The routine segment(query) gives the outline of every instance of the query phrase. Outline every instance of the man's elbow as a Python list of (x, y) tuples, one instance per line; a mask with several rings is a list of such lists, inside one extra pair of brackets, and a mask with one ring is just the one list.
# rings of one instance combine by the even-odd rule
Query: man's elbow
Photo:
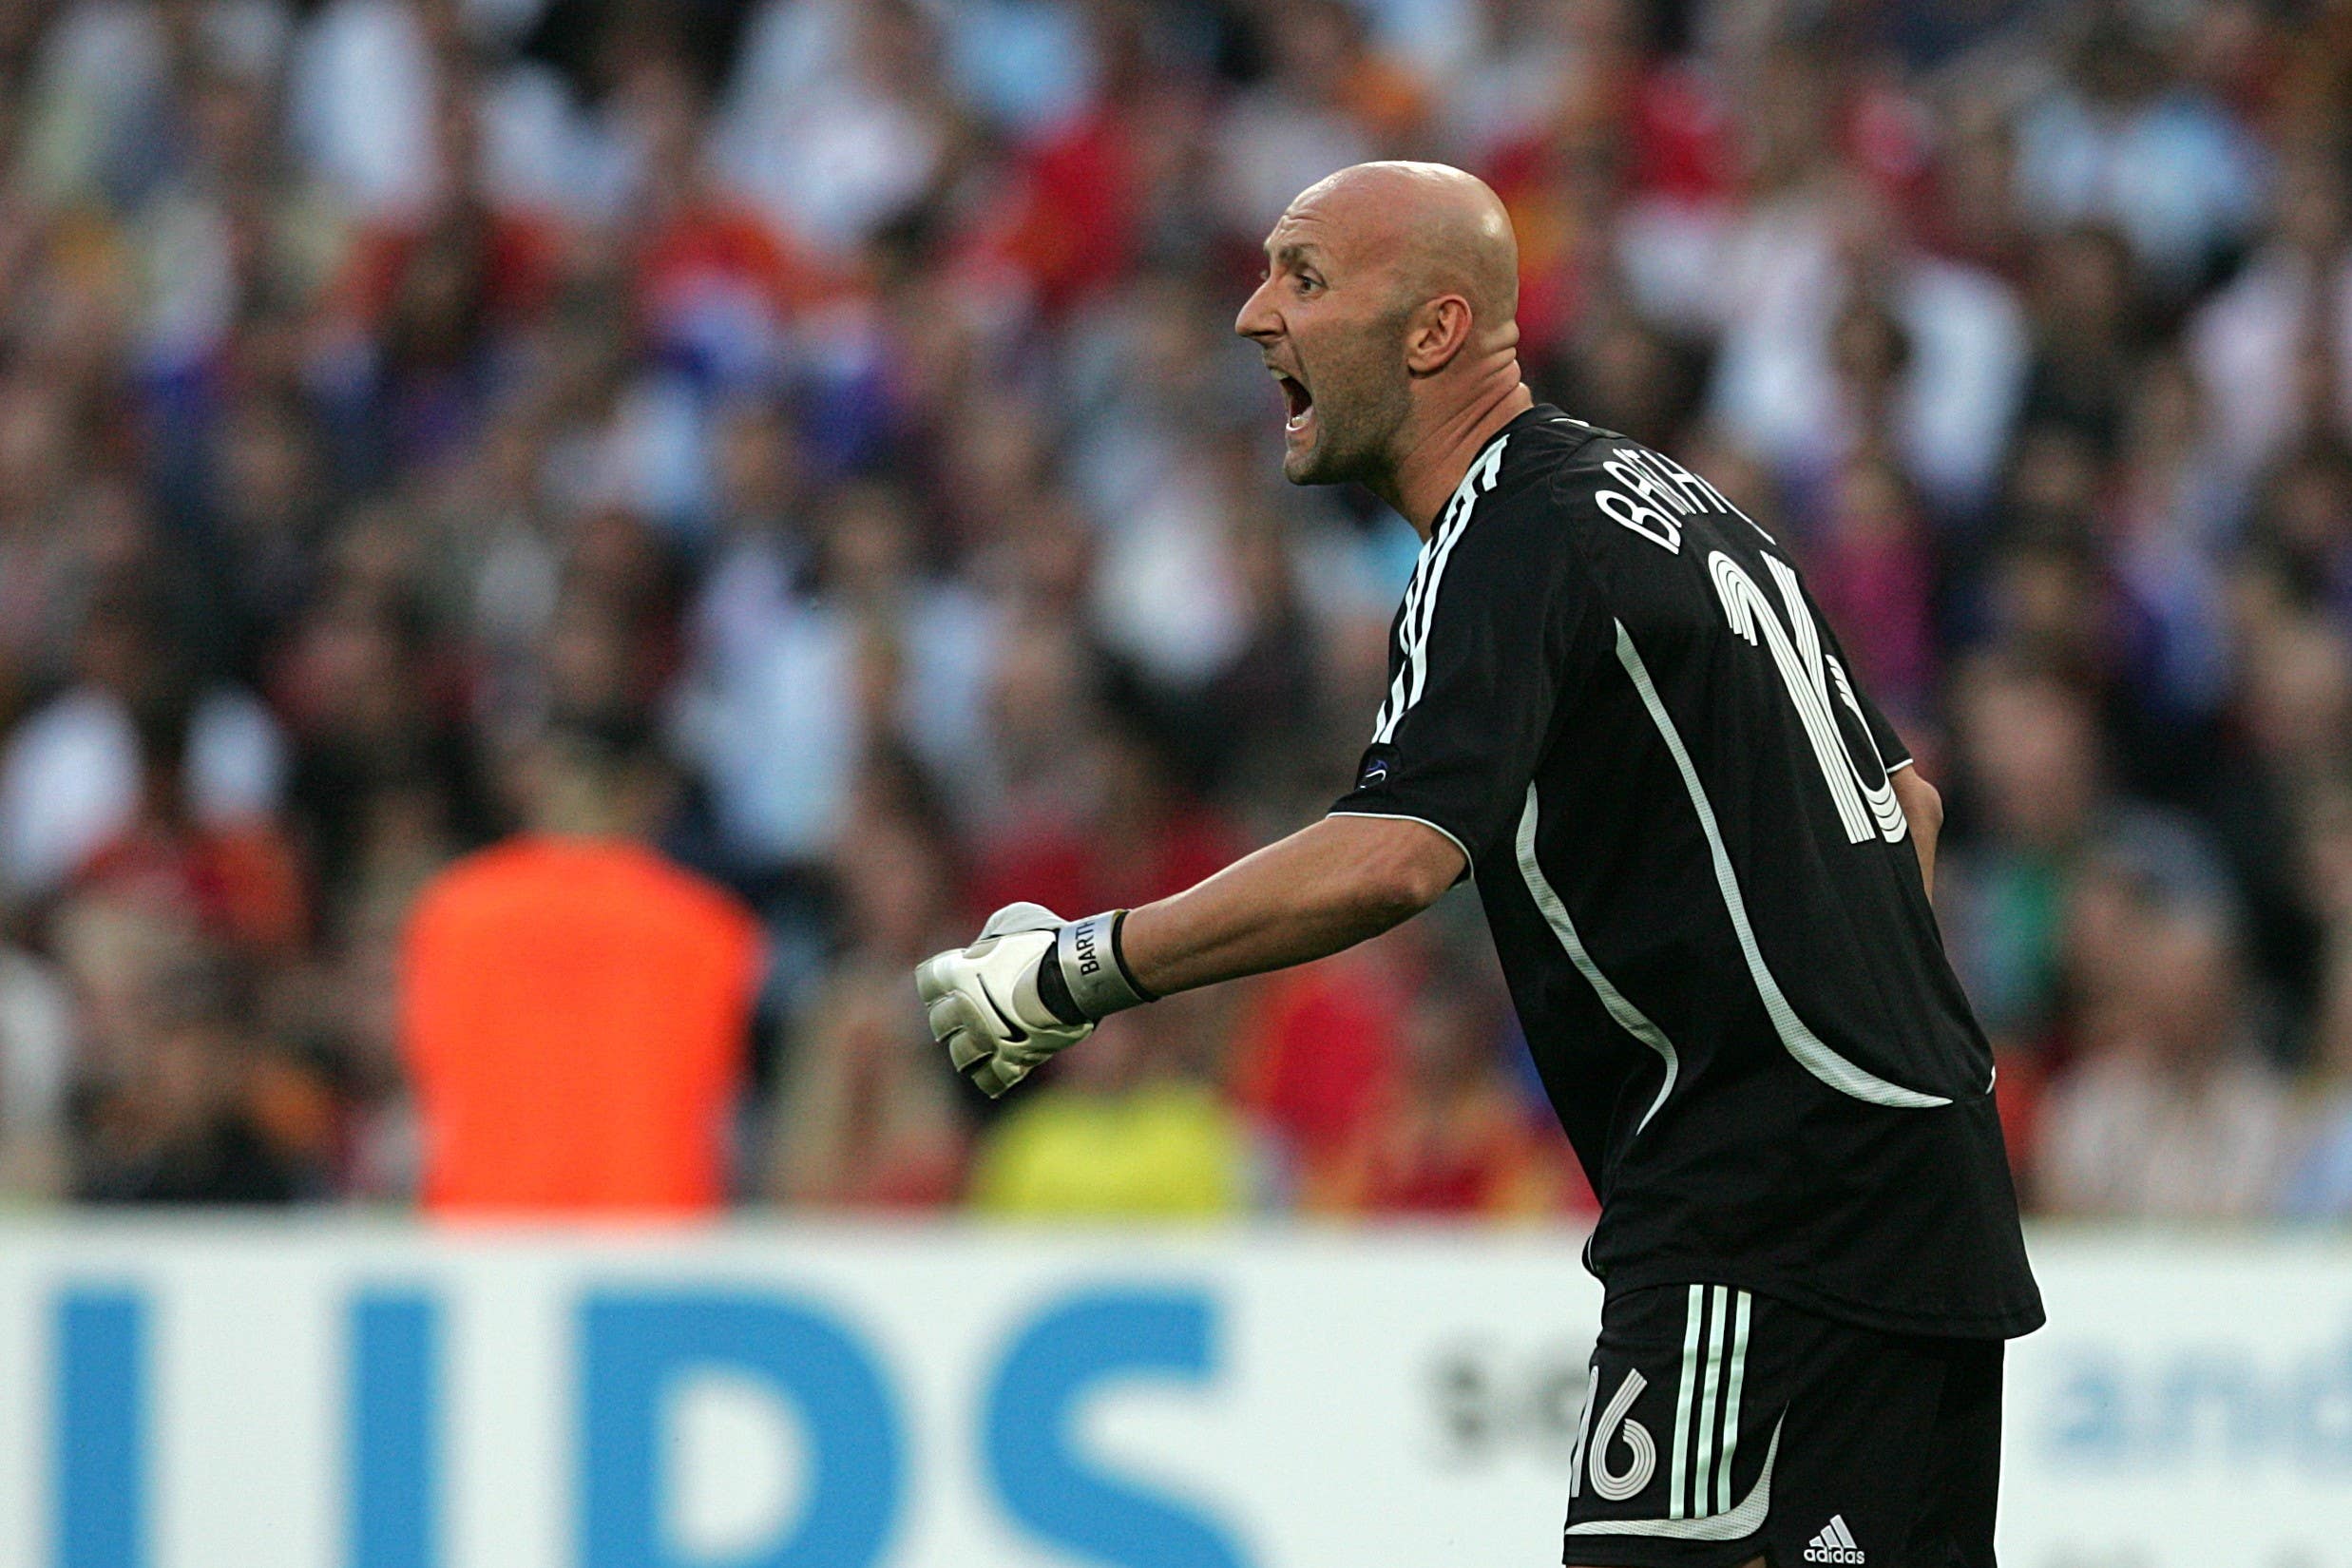
[(1916, 767), (1899, 769), (1894, 777), (1897, 796), (1912, 830), (1932, 839), (1940, 833), (1944, 818), (1943, 805), (1940, 792), (1920, 774)]
[(1404, 921), (1432, 905), (1460, 879), (1466, 864), (1461, 851), (1433, 831), (1410, 823), (1413, 832), (1382, 853), (1364, 857), (1358, 871), (1359, 905), (1368, 916), (1378, 917), (1384, 927)]
[(1366, 878), (1355, 903), (1370, 923), (1384, 929), (1412, 917), (1435, 903), (1446, 889), (1418, 874), (1400, 870), (1397, 874)]

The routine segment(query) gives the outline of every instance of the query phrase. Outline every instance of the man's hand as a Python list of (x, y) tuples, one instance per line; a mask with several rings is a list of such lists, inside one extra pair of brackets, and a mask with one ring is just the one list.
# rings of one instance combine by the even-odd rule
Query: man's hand
[(1062, 920), (1041, 905), (1021, 902), (996, 911), (970, 947), (940, 952), (917, 966), (916, 983), (934, 1038), (947, 1046), (953, 1065), (991, 1098), (1001, 1096), (1043, 1060), (1092, 1033), (1093, 1021), (1069, 1023), (1049, 1010), (1039, 995), (1039, 972), (1052, 954)]
[(1153, 999), (1132, 982), (1118, 955), (1118, 933), (1124, 910), (1068, 924), (1041, 905), (1019, 902), (992, 914), (972, 946), (937, 954), (918, 966), (915, 981), (935, 1038), (947, 1046), (953, 1065), (991, 1098), (999, 1097), (1048, 1057), (1087, 1037), (1101, 1016)]

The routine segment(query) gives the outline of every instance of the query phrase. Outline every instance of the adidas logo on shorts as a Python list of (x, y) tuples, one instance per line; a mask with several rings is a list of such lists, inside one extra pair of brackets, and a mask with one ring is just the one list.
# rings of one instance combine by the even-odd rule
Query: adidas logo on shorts
[(1854, 1539), (1841, 1516), (1834, 1516), (1828, 1524), (1813, 1538), (1802, 1554), (1804, 1560), (1810, 1563), (1864, 1565), (1866, 1558)]

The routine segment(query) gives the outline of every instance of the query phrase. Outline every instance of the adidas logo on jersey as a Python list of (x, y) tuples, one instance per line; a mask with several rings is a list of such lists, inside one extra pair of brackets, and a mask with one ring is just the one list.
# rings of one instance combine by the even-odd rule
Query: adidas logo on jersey
[(1834, 1516), (1828, 1524), (1814, 1537), (1802, 1555), (1807, 1562), (1831, 1564), (1865, 1564), (1866, 1558), (1854, 1539), (1841, 1516)]

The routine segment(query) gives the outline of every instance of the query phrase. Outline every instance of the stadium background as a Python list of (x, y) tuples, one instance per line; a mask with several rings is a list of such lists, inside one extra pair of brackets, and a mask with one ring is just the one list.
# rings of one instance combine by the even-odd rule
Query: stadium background
[[(2195, 1560), (2338, 1565), (2352, 1502), (2352, 9), (2339, 4), (1612, 4), (1602, 0), (19, 0), (0, 8), (0, 1183), (17, 1212), (0, 1275), (0, 1562), (320, 1562), (495, 1561), (569, 1561), (568, 1546), (368, 1535), (341, 1501), (290, 1533), (161, 1450), (219, 1444), (150, 1407), (139, 1372), (170, 1347), (316, 1405), (347, 1396), (327, 1348), (273, 1372), (236, 1335), (342, 1346), (343, 1292), (390, 1269), (493, 1319), (564, 1298), (563, 1269), (735, 1279), (802, 1256), (897, 1357), (941, 1356), (897, 1293), (980, 1291), (1022, 1322), (1078, 1268), (1200, 1279), (1250, 1346), (1252, 1291), (1456, 1300), (1479, 1333), (1557, 1342), (1574, 1393), (1591, 1310), (1571, 1263), (1590, 1200), (1537, 1098), (1470, 899), (1326, 965), (1131, 1013), (999, 1108), (964, 1090), (925, 1036), (908, 971), (1014, 896), (1079, 913), (1162, 895), (1315, 813), (1343, 789), (1371, 717), (1411, 535), (1362, 497), (1281, 485), (1278, 397), (1230, 328), (1270, 219), (1299, 186), (1362, 157), (1438, 156), (1488, 178), (1522, 238), (1524, 355), (1538, 394), (1682, 456), (1784, 540), (1951, 809), (1937, 902), (1954, 956), (1993, 1037), (2019, 1186), (2079, 1314), (2059, 1349), (2151, 1355), (2148, 1431), (2104, 1452), (2119, 1534), (2032, 1537), (2030, 1565), (2158, 1563), (2180, 1521), (2259, 1497), (2279, 1553), (2232, 1536)], [(607, 812), (756, 921), (751, 1017), (722, 1011), (725, 1167), (670, 1208), (734, 1208), (734, 1224), (512, 1246), (381, 1231), (416, 1205), (434, 1119), (417, 1090), (419, 992), (563, 966), (544, 946), (420, 957), (413, 910), (452, 862), (509, 835), (584, 747)], [(1220, 1561), (1178, 1527), (1077, 1547), (1046, 1513), (991, 1496), (986, 1561)], [(784, 1505), (730, 1548), (654, 1543), (580, 1561), (865, 1561), (794, 1530)], [(358, 1295), (390, 1381), (438, 1320)], [(1110, 1223), (1095, 1246), (944, 1225), (970, 1214)], [(637, 1111), (527, 1060), (557, 1117)], [(694, 1070), (659, 995), (615, 1031)], [(527, 1035), (525, 1027), (461, 1040), (453, 1071), (489, 1076)], [(272, 1268), (313, 1271), (317, 1322), (258, 1298)], [(1557, 1456), (1525, 1477), (1539, 1551), (1563, 1484)], [(988, 1449), (959, 1414), (909, 1417), (923, 1445)], [(926, 1501), (904, 1560), (965, 1561)], [(1510, 1306), (1446, 1294), (1460, 1281), (1558, 1280)], [(290, 1450), (328, 1477), (343, 1426), (322, 1416)], [(1139, 1217), (1253, 1220), (1174, 1236), (1123, 1228)], [(293, 1228), (221, 1219), (219, 1206), (304, 1210)], [(1118, 1450), (1172, 1463), (1182, 1424)], [(1365, 1511), (1338, 1481), (1296, 1507)]]

